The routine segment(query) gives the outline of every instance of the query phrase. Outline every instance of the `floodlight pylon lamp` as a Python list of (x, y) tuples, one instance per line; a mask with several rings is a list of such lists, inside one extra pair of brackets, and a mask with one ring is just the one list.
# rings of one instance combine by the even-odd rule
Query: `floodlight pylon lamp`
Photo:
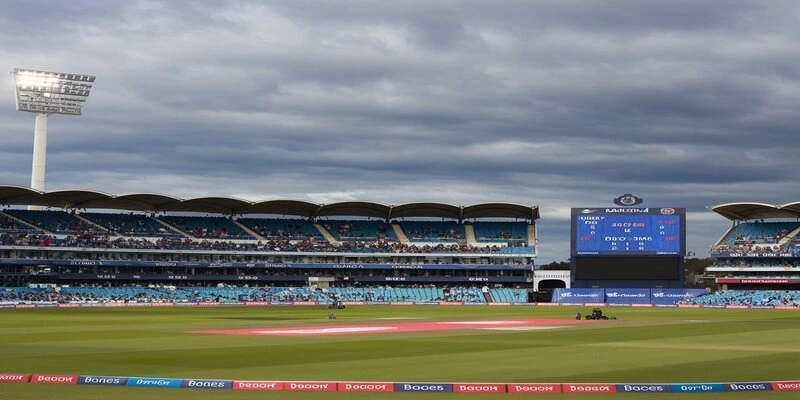
[(83, 105), (90, 92), (96, 76), (89, 75), (53, 72), (16, 68), (13, 72), (15, 80), (16, 106), (17, 111), (52, 114), (81, 115)]

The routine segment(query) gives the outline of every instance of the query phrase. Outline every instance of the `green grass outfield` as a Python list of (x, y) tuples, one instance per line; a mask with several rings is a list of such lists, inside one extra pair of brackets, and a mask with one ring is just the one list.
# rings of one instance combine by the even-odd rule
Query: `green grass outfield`
[[(406, 382), (643, 383), (742, 382), (800, 379), (800, 310), (739, 310), (604, 308), (605, 313), (620, 318), (615, 321), (600, 321), (555, 330), (519, 331), (464, 330), (307, 337), (286, 337), (195, 334), (186, 331), (389, 322), (382, 318), (415, 318), (401, 322), (421, 321), (526, 318), (563, 318), (568, 321), (576, 312), (587, 313), (591, 307), (497, 307), (353, 306), (336, 312), (337, 320), (324, 319), (330, 311), (321, 307), (146, 308), (38, 309), (0, 310), (0, 372), (53, 374), (261, 380), (356, 381)], [(33, 399), (375, 399), (445, 399), (552, 398), (567, 399), (720, 398), (723, 393), (679, 394), (554, 395), (474, 394), (254, 392), (73, 385), (0, 384), (0, 400)], [(730, 399), (800, 398), (800, 392), (724, 393)]]

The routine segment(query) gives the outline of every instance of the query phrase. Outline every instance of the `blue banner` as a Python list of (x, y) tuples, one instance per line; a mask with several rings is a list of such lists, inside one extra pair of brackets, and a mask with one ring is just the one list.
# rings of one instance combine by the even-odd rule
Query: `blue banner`
[(743, 383), (728, 383), (724, 385), (724, 390), (727, 391), (772, 391), (773, 389), (769, 382), (747, 382)]
[(663, 384), (617, 384), (616, 386), (617, 392), (624, 392), (645, 393), (649, 392), (652, 393), (656, 393), (671, 392), (672, 390), (671, 385)]
[(574, 303), (578, 304), (587, 303), (605, 303), (611, 305), (644, 304), (653, 304), (657, 306), (673, 306), (678, 302), (691, 299), (707, 293), (706, 289), (660, 289), (638, 288), (615, 288), (601, 289), (579, 288), (557, 288), (553, 290), (552, 303)]
[(101, 376), (87, 376), (83, 375), (79, 377), (77, 384), (82, 385), (100, 385), (121, 386), (125, 386), (127, 383), (129, 378), (125, 377)]
[(603, 303), (605, 299), (605, 294), (604, 289), (574, 288), (555, 288), (552, 297), (552, 302), (557, 303)]
[(688, 300), (708, 293), (705, 289), (651, 289), (651, 302), (654, 304), (675, 304), (675, 303)]
[(671, 386), (672, 392), (682, 392), (686, 393), (695, 392), (721, 392), (724, 390), (722, 384), (673, 384)]
[(646, 288), (642, 289), (621, 288), (619, 289), (605, 289), (605, 302), (610, 305), (617, 304), (651, 304), (651, 290)]
[(395, 391), (398, 392), (453, 392), (453, 384), (431, 383), (395, 383)]
[(219, 380), (197, 379), (184, 379), (181, 386), (183, 388), (213, 389), (232, 389), (233, 384), (233, 380)]
[(161, 378), (133, 377), (129, 377), (127, 382), (127, 386), (150, 387), (175, 388), (182, 388), (183, 379)]

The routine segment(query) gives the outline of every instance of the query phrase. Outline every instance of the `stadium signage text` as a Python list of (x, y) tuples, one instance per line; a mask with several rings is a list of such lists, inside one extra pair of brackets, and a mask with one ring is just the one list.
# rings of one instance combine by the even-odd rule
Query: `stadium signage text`
[(626, 384), (624, 385), (616, 385), (617, 392), (636, 392), (640, 393), (647, 392), (671, 392), (671, 385), (654, 385), (632, 384)]
[(566, 393), (616, 393), (616, 385), (600, 384), (564, 384), (563, 387), (563, 392)]
[(471, 384), (453, 384), (453, 391), (457, 393), (506, 393), (506, 385), (502, 384), (488, 384), (475, 383)]
[(723, 385), (719, 384), (672, 384), (671, 388), (673, 392), (721, 392), (724, 390)]
[(212, 389), (231, 389), (232, 387), (233, 381), (227, 380), (211, 380), (189, 379), (185, 379), (180, 387), (185, 388), (189, 388)]
[(508, 384), (508, 392), (513, 393), (561, 393), (561, 384)]
[(338, 383), (337, 387), (337, 391), (344, 392), (394, 392), (393, 383), (364, 382), (347, 382), (343, 383)]
[(774, 382), (771, 384), (774, 391), (800, 391), (800, 381), (786, 381), (782, 382)]
[(0, 383), (11, 383), (9, 382), (27, 383), (30, 379), (31, 375), (23, 374), (18, 374), (0, 373)]
[(146, 387), (161, 387), (178, 388), (182, 387), (183, 379), (154, 378), (143, 378), (135, 377), (128, 379), (127, 386)]
[(128, 379), (127, 377), (98, 376), (81, 376), (76, 384), (93, 385), (120, 386), (126, 386)]
[(234, 381), (232, 388), (234, 390), (264, 391), (280, 391), (284, 390), (284, 386), (283, 382), (265, 381)]
[(800, 279), (793, 279), (787, 278), (783, 279), (769, 278), (717, 278), (715, 283), (729, 283), (752, 284), (789, 284), (800, 283)]
[(453, 392), (453, 384), (445, 384), (423, 383), (395, 383), (395, 391), (398, 392)]
[(755, 257), (778, 258), (790, 258), (798, 256), (793, 253), (785, 253), (763, 252), (751, 252), (749, 253), (712, 253), (712, 256), (719, 258), (744, 258)]
[(604, 213), (648, 213), (650, 212), (650, 208), (606, 208)]
[(725, 385), (725, 391), (772, 391), (772, 386), (767, 382), (750, 382), (748, 383), (730, 383)]
[(286, 382), (284, 385), (284, 390), (289, 391), (337, 391), (336, 383), (330, 382)]
[(33, 375), (31, 381), (32, 383), (47, 384), (76, 384), (78, 380), (79, 376), (57, 375)]

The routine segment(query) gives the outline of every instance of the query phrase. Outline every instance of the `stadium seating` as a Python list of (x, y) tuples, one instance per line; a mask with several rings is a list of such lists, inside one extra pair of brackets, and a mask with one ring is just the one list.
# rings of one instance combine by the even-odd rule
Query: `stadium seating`
[(326, 240), (316, 227), (310, 222), (306, 220), (296, 219), (278, 219), (256, 218), (240, 218), (238, 221), (265, 238), (271, 240), (306, 240), (312, 238), (316, 240)]
[(0, 214), (0, 232), (5, 233), (32, 233), (41, 232), (41, 231), (30, 226), (16, 221), (1, 213)]
[(390, 225), (382, 221), (360, 220), (325, 220), (319, 222), (338, 240), (370, 240), (385, 239), (393, 241), (397, 240), (396, 236)]
[(226, 217), (207, 216), (203, 217), (197, 216), (164, 216), (160, 218), (168, 223), (197, 238), (218, 239), (256, 239), (246, 232), (240, 227)]
[(154, 237), (158, 236), (162, 237), (167, 236), (180, 236), (180, 235), (167, 229), (165, 226), (145, 215), (131, 213), (127, 214), (107, 213), (97, 213), (87, 212), (80, 215), (94, 222), (107, 228), (114, 234), (128, 236), (149, 236)]
[(477, 221), (472, 224), (478, 242), (496, 242), (523, 241), (527, 241), (527, 223), (523, 222), (509, 222)]
[(731, 246), (738, 245), (756, 243), (776, 243), (787, 234), (800, 227), (800, 222), (750, 222), (741, 224), (726, 238), (726, 243)]
[(89, 232), (96, 234), (104, 234), (107, 233), (90, 225), (82, 221), (66, 211), (8, 209), (5, 212), (15, 217), (55, 234), (72, 235), (76, 235)]
[(800, 291), (786, 291), (770, 290), (754, 291), (728, 290), (700, 296), (688, 300), (683, 304), (718, 305), (736, 305), (759, 306), (793, 306), (800, 307)]
[(466, 235), (464, 226), (454, 221), (402, 221), (399, 224), (407, 237), (413, 242), (431, 242), (444, 241), (451, 242), (464, 239)]
[(491, 297), (494, 302), (503, 302), (518, 303), (527, 302), (528, 295), (527, 290), (523, 289), (511, 289), (504, 288), (500, 289), (490, 289), (490, 293)]

